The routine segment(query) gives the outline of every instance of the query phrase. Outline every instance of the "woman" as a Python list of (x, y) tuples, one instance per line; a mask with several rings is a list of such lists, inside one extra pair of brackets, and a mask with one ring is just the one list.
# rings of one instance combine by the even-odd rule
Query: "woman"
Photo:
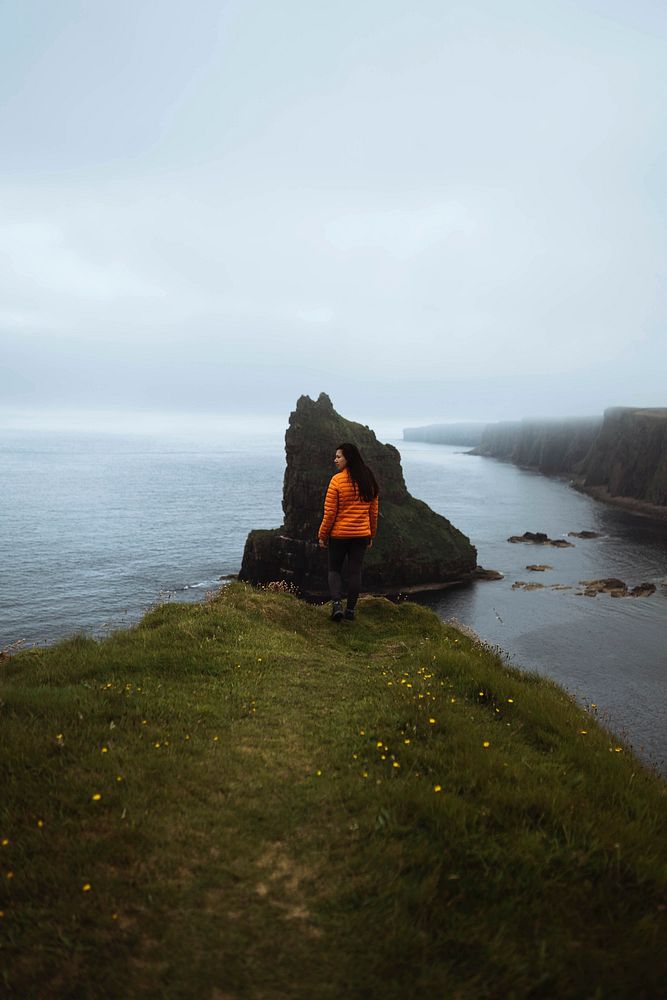
[[(377, 529), (378, 509), (378, 486), (372, 471), (365, 464), (356, 445), (344, 442), (336, 450), (334, 462), (338, 471), (331, 479), (324, 502), (324, 515), (318, 532), (320, 548), (328, 548), (328, 583), (333, 604), (331, 619), (339, 623), (344, 617), (348, 622), (354, 619), (356, 605), (361, 585), (361, 568), (366, 548), (371, 546)], [(347, 609), (343, 612), (341, 601), (342, 593), (341, 569), (346, 556), (348, 561)]]

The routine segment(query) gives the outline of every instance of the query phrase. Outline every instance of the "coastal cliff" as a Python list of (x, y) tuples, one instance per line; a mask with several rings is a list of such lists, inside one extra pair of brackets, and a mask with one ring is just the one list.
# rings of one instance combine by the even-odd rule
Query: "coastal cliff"
[(492, 424), (487, 426), (478, 447), (474, 449), (473, 454), (498, 458), (526, 467), (535, 468), (546, 474), (576, 473), (585, 460), (601, 428), (602, 420), (598, 417), (551, 420), (525, 420)]
[(364, 589), (387, 594), (436, 588), (468, 579), (476, 566), (476, 551), (469, 539), (444, 518), (407, 492), (397, 448), (379, 442), (369, 427), (347, 420), (336, 412), (329, 397), (323, 392), (316, 401), (302, 395), (290, 418), (285, 440), (287, 462), (283, 490), (284, 524), (279, 529), (251, 531), (246, 542), (239, 579), (256, 584), (278, 581), (293, 585), (305, 596), (315, 597), (327, 595), (327, 555), (318, 547), (317, 537), (327, 485), (334, 472), (333, 457), (337, 445), (345, 440), (356, 444), (377, 478), (380, 491), (380, 516), (377, 537), (364, 562)]
[[(575, 487), (598, 499), (659, 517), (667, 517), (667, 408), (614, 407), (606, 410), (603, 417), (571, 418), (548, 420), (527, 419), (486, 425), (479, 444), (470, 454), (496, 458), (547, 474), (571, 476)], [(446, 443), (440, 432), (444, 424), (429, 427), (406, 429), (403, 434), (413, 440)]]
[(612, 408), (605, 411), (603, 424), (584, 462), (582, 487), (603, 499), (629, 498), (660, 507), (667, 505), (667, 409)]

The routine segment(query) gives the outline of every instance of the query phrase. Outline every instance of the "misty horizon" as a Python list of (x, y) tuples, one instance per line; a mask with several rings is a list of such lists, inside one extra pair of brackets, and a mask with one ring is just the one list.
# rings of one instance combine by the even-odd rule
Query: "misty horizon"
[(327, 392), (340, 412), (364, 423), (388, 420), (398, 425), (601, 414), (609, 406), (664, 406), (667, 365), (664, 186), (667, 9), (652, 0), (555, 0), (550, 4), (418, 0), (408, 8), (398, 0), (323, 8), (298, 0), (276, 7), (265, 0), (201, 0), (196, 15), (173, 0), (150, 0), (133, 8), (103, 0), (91, 6), (68, 0), (53, 6), (11, 0), (0, 12), (3, 159), (0, 168), (0, 363), (4, 420), (34, 412), (119, 411), (288, 416), (300, 395)]

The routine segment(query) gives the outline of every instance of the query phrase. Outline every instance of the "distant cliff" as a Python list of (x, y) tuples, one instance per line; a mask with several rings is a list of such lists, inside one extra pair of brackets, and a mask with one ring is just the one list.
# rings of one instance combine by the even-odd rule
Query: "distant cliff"
[(603, 499), (623, 497), (636, 499), (648, 504), (667, 506), (667, 409), (612, 408), (605, 411), (603, 425), (592, 446), (583, 467), (583, 487)]
[(403, 440), (420, 441), (430, 443), (455, 445), (476, 446), (480, 444), (483, 433), (487, 425), (483, 423), (473, 422), (461, 422), (449, 424), (435, 424), (418, 427), (403, 428)]
[(566, 474), (572, 476), (577, 486), (599, 499), (643, 510), (667, 507), (667, 409), (609, 408), (602, 417), (572, 418), (557, 420), (526, 420), (488, 425), (478, 446), (472, 453), (505, 460), (549, 474)]
[(369, 427), (346, 420), (336, 412), (328, 396), (322, 393), (316, 401), (302, 395), (290, 418), (285, 440), (287, 464), (283, 492), (284, 526), (275, 529), (251, 531), (246, 542), (239, 579), (257, 584), (280, 580), (292, 584), (307, 597), (327, 595), (327, 555), (317, 545), (317, 534), (322, 515), (324, 498), (330, 478), (335, 472), (333, 461), (336, 446), (345, 440), (356, 444), (377, 478), (380, 491), (380, 516), (377, 539), (364, 560), (363, 588), (377, 593), (395, 593), (408, 590), (428, 589), (468, 578), (476, 566), (476, 551), (468, 539), (445, 518), (408, 493), (401, 468), (399, 452), (392, 446), (380, 443)]
[(512, 422), (504, 422), (487, 425), (479, 445), (472, 453), (506, 460), (522, 466), (534, 468), (546, 474), (572, 473), (577, 472), (587, 456), (602, 426), (602, 419), (597, 417), (544, 420), (530, 419)]

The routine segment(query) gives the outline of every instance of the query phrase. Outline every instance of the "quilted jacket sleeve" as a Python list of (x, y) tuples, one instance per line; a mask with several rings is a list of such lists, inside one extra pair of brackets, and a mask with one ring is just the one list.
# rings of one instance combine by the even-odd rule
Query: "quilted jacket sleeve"
[(324, 504), (324, 515), (318, 533), (318, 537), (323, 540), (327, 539), (333, 527), (338, 511), (338, 491), (336, 483), (334, 481), (335, 476), (330, 482), (327, 491)]
[(370, 528), (372, 537), (375, 537), (377, 530), (377, 526), (379, 507), (379, 499), (377, 495), (372, 502), (369, 511)]

